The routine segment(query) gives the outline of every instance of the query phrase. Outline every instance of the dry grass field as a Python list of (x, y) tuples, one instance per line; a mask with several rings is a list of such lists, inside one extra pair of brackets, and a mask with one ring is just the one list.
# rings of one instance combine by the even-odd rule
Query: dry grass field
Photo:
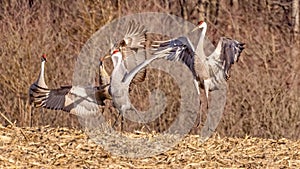
[[(198, 140), (198, 135), (189, 135), (181, 142), (172, 149), (164, 153), (152, 157), (142, 158), (128, 158), (115, 156), (106, 151), (99, 145), (88, 139), (82, 131), (73, 129), (63, 128), (39, 127), (13, 128), (0, 126), (0, 167), (3, 168), (154, 168), (182, 168), (186, 169), (191, 168), (284, 168), (300, 168), (300, 141), (291, 141), (287, 139), (281, 139), (277, 140), (269, 139), (254, 138), (247, 136), (243, 138), (221, 137), (216, 135), (202, 144)], [(139, 135), (127, 133), (128, 137), (141, 137), (141, 132)], [(23, 131), (24, 135), (22, 135), (21, 130)]]
[[(5, 0), (0, 2), (0, 113), (5, 115), (8, 119), (0, 117), (0, 168), (54, 168), (58, 167), (99, 168), (105, 168), (109, 166), (113, 168), (151, 168), (155, 167), (164, 168), (234, 167), (249, 168), (267, 167), (282, 168), (286, 167), (300, 168), (300, 79), (299, 75), (300, 67), (300, 40), (299, 32), (294, 32), (294, 18), (292, 14), (292, 0), (281, 1), (261, 0), (250, 1), (240, 0), (223, 1), (219, 0), (206, 1), (162, 0), (123, 1), (117, 0), (106, 1), (58, 0), (49, 1), (15, 0)], [(215, 45), (221, 36), (227, 36), (246, 43), (246, 47), (241, 56), (241, 60), (233, 66), (228, 84), (227, 101), (223, 117), (216, 131), (217, 135), (202, 144), (196, 141), (199, 129), (195, 126), (188, 136), (178, 145), (173, 149), (155, 157), (140, 159), (129, 159), (113, 156), (89, 140), (82, 130), (76, 116), (60, 111), (54, 111), (31, 107), (28, 102), (28, 91), (30, 84), (36, 80), (40, 66), (40, 54), (47, 53), (48, 61), (46, 65), (46, 82), (50, 88), (57, 88), (62, 85), (72, 84), (74, 66), (81, 49), (87, 40), (100, 28), (114, 19), (138, 12), (165, 12), (181, 17), (195, 24), (200, 20), (206, 20), (208, 27), (207, 36)], [(157, 132), (165, 129), (176, 114), (172, 114), (174, 107), (169, 107), (169, 111), (150, 126)], [(147, 102), (140, 102), (144, 97), (145, 93), (142, 87), (134, 89), (134, 96), (132, 102), (143, 107)], [(138, 128), (126, 120), (125, 125), (129, 136)], [(112, 107), (104, 109), (106, 114), (116, 113)], [(176, 94), (168, 92), (170, 98), (176, 98)], [(147, 86), (151, 86), (151, 82), (147, 82)], [(8, 121), (13, 122), (13, 128)]]

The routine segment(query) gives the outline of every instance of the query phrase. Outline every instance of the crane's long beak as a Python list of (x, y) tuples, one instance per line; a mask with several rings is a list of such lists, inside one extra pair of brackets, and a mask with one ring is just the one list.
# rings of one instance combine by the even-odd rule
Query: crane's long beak
[(105, 59), (110, 58), (112, 56), (110, 54), (106, 54), (105, 56), (99, 58), (99, 65), (102, 66)]
[(193, 32), (197, 30), (198, 29), (200, 28), (198, 26), (194, 28), (191, 32)]
[(100, 58), (100, 61), (104, 61), (106, 59), (111, 57), (111, 55), (110, 54), (106, 54), (106, 55)]

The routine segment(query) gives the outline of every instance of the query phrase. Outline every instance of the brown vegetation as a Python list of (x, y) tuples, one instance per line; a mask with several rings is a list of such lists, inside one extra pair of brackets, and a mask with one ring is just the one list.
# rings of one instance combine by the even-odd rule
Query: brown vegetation
[[(54, 88), (72, 83), (73, 68), (77, 57), (83, 45), (91, 35), (104, 25), (116, 18), (124, 15), (147, 11), (167, 12), (184, 18), (196, 24), (199, 19), (205, 19), (208, 23), (208, 37), (215, 43), (222, 36), (231, 37), (246, 43), (246, 48), (242, 54), (240, 62), (233, 66), (229, 82), (227, 103), (223, 118), (216, 131), (222, 136), (235, 136), (242, 137), (246, 135), (277, 139), (283, 137), (293, 139), (300, 139), (300, 92), (299, 88), (300, 84), (298, 72), (300, 72), (299, 51), (300, 42), (297, 33), (293, 32), (292, 1), (271, 1), (267, 0), (250, 2), (242, 0), (234, 1), (203, 1), (195, 2), (178, 0), (166, 1), (161, 0), (145, 1), (54, 1), (0, 1), (0, 8), (0, 111), (18, 126), (42, 126), (47, 125), (56, 126), (79, 127), (76, 117), (64, 112), (31, 108), (28, 102), (28, 89), (31, 83), (36, 79), (39, 69), (39, 56), (43, 53), (48, 54), (48, 62), (46, 66), (46, 80), (50, 87)], [(0, 117), (1, 124), (7, 125), (6, 121)], [(196, 127), (192, 133), (200, 133)], [(172, 119), (172, 114), (167, 116)]]
[[(300, 168), (300, 156), (299, 152), (300, 146), (300, 142), (283, 139), (276, 140), (247, 137), (243, 138), (232, 138), (215, 136), (202, 144), (198, 140), (198, 135), (189, 135), (181, 142), (169, 151), (163, 153), (152, 157), (131, 159), (124, 157), (117, 157), (104, 150), (100, 145), (93, 142), (81, 131), (73, 129), (44, 127), (18, 128), (4, 127), (0, 125), (0, 167), (3, 168), (155, 168), (183, 168), (187, 169), (194, 168), (281, 168)], [(127, 133), (127, 137), (143, 137), (143, 133), (137, 134)], [(29, 139), (27, 141), (19, 131), (22, 129)]]

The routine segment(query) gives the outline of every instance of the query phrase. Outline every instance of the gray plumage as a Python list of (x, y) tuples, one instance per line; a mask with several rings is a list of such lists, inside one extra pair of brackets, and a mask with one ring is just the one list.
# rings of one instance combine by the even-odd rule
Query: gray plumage
[(104, 99), (110, 99), (110, 95), (108, 93), (108, 85), (103, 85), (109, 83), (105, 77), (107, 73), (100, 63), (99, 68), (99, 72), (100, 86), (92, 87), (68, 86), (63, 86), (59, 88), (55, 89), (51, 89), (46, 85), (44, 77), (44, 71), (46, 59), (44, 55), (43, 55), (41, 64), (41, 68), (38, 79), (30, 86), (29, 91), (29, 98), (30, 104), (32, 104), (36, 107), (42, 107), (47, 109), (58, 110), (62, 110), (74, 114), (82, 116), (88, 114), (92, 114), (96, 113), (99, 109), (98, 105), (104, 105)]
[[(142, 68), (144, 68), (154, 60), (160, 58), (158, 56), (145, 60), (146, 53), (144, 48), (146, 39), (146, 30), (144, 25), (130, 21), (129, 26), (123, 39), (117, 44), (115, 44), (111, 50), (112, 53), (111, 58), (112, 59), (114, 68), (111, 75), (111, 81), (109, 89), (110, 94), (111, 94), (114, 106), (118, 109), (120, 115), (122, 115), (122, 120), (124, 114), (129, 110), (133, 111), (139, 116), (132, 116), (131, 120), (144, 123), (143, 118), (140, 117), (138, 112), (131, 103), (129, 97), (129, 92), (130, 84), (138, 81), (142, 81), (145, 77), (145, 73), (140, 73), (146, 70)], [(138, 62), (138, 66), (128, 66), (127, 60), (134, 58), (138, 60), (143, 60), (143, 62)], [(147, 115), (147, 112), (142, 113)], [(153, 110), (149, 110), (150, 113)]]
[[(158, 41), (153, 46), (155, 50), (154, 55), (158, 55), (172, 61), (181, 61), (189, 68), (193, 75), (194, 79), (194, 83), (197, 90), (198, 94), (200, 94), (199, 86), (205, 90), (207, 101), (208, 115), (207, 120), (204, 127), (202, 131), (202, 136), (206, 137), (209, 131), (214, 131), (218, 123), (221, 116), (223, 112), (226, 101), (226, 95), (227, 85), (226, 81), (230, 77), (229, 72), (231, 68), (231, 65), (238, 61), (240, 55), (244, 48), (244, 44), (226, 37), (221, 37), (219, 41), (215, 50), (208, 56), (205, 55), (204, 50), (204, 39), (207, 27), (207, 23), (200, 21), (199, 26), (194, 29), (195, 30), (203, 27), (199, 40), (198, 45), (196, 51), (193, 45), (187, 37), (181, 37), (174, 39), (166, 41)], [(210, 100), (208, 99), (210, 92)]]
[[(137, 73), (148, 65), (153, 61), (160, 58), (160, 56), (156, 56), (146, 60), (145, 61), (141, 63), (133, 69), (129, 71), (125, 68), (122, 54), (119, 50), (115, 50), (111, 56), (113, 61), (114, 67), (111, 77), (111, 82), (109, 90), (110, 94), (111, 94), (114, 106), (119, 110), (119, 115), (122, 115), (129, 110), (133, 111), (139, 116), (135, 116), (137, 117), (136, 119), (134, 115), (130, 120), (142, 123), (146, 123), (139, 115), (139, 113), (130, 102), (129, 93), (129, 86), (132, 81), (132, 80)], [(162, 110), (164, 106), (164, 102), (163, 100), (159, 109), (158, 107), (158, 110)], [(152, 110), (148, 110), (148, 112), (152, 112)], [(147, 114), (147, 112), (143, 112), (143, 114)]]
[[(60, 110), (66, 111), (78, 115), (95, 114), (99, 109), (98, 105), (104, 105), (103, 101), (107, 99), (112, 99), (108, 91), (110, 84), (111, 77), (109, 76), (104, 67), (105, 66), (104, 61), (105, 57), (100, 58), (99, 69), (99, 86), (93, 87), (69, 86), (64, 86), (60, 88), (56, 89), (49, 89), (45, 82), (44, 75), (44, 68), (46, 60), (45, 54), (42, 57), (41, 68), (39, 76), (36, 82), (31, 85), (29, 91), (29, 95), (30, 103), (37, 107), (41, 107), (49, 109)], [(111, 50), (118, 48), (122, 49), (124, 56), (134, 55), (138, 47), (139, 48), (144, 47), (145, 37), (145, 31), (144, 26), (141, 26), (132, 21), (128, 24), (128, 28), (124, 38), (116, 42)], [(139, 74), (141, 78), (135, 78), (139, 80), (144, 78), (146, 76), (143, 74)]]

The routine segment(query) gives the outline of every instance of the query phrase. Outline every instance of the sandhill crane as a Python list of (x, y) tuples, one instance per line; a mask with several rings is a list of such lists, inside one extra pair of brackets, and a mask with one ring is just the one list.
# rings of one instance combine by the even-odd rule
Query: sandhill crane
[[(207, 24), (203, 21), (200, 21), (198, 26), (193, 31), (199, 28), (203, 28), (196, 51), (193, 46), (193, 45), (187, 37), (181, 37), (167, 41), (156, 41), (160, 45), (153, 45), (154, 48), (158, 48), (155, 54), (158, 55), (164, 55), (169, 60), (177, 61), (179, 60), (186, 64), (191, 71), (194, 77), (194, 82), (195, 82), (198, 94), (200, 93), (198, 83), (200, 80), (200, 84), (204, 86), (206, 97), (208, 97), (209, 90), (213, 90), (215, 82), (216, 83), (223, 78), (215, 76), (217, 75), (222, 75), (226, 81), (230, 77), (229, 72), (231, 65), (238, 61), (240, 54), (244, 48), (243, 45), (245, 44), (225, 37), (221, 37), (215, 50), (211, 55), (207, 57), (204, 52), (204, 39), (207, 28)], [(223, 75), (218, 72), (223, 71)]]
[[(221, 37), (214, 52), (207, 57), (204, 52), (204, 42), (205, 34), (207, 29), (207, 25), (204, 21), (200, 21), (197, 27), (193, 31), (197, 29), (203, 28), (199, 40), (198, 45), (196, 51), (193, 45), (187, 37), (181, 37), (174, 39), (166, 41), (157, 41), (158, 44), (152, 46), (156, 49), (154, 55), (159, 55), (173, 61), (180, 61), (184, 63), (191, 71), (193, 75), (194, 79), (194, 83), (196, 87), (198, 94), (200, 94), (199, 85), (204, 88), (207, 100), (208, 115), (207, 122), (209, 126), (206, 126), (208, 130), (215, 130), (217, 122), (219, 121), (225, 105), (226, 99), (226, 81), (230, 77), (229, 72), (231, 65), (238, 61), (240, 54), (244, 48), (243, 45), (245, 44), (225, 37)], [(208, 101), (209, 93), (211, 98), (210, 102)]]
[[(112, 55), (106, 55), (104, 59), (108, 57), (112, 58), (114, 68), (111, 75), (111, 81), (109, 91), (112, 97), (114, 107), (118, 109), (119, 113), (118, 117), (122, 115), (121, 129), (123, 124), (124, 116), (123, 118), (124, 113), (128, 110), (132, 110), (138, 113), (136, 109), (132, 106), (129, 98), (130, 84), (134, 84), (135, 85), (145, 79), (146, 73), (144, 67), (149, 64), (152, 60), (150, 59), (145, 61), (145, 53), (146, 31), (145, 26), (140, 24), (133, 21), (130, 21), (126, 32), (123, 39), (120, 40), (115, 43), (110, 50)], [(128, 59), (132, 59), (133, 58), (144, 61), (137, 66), (130, 70), (127, 64)], [(135, 57), (139, 51), (143, 51), (143, 55), (139, 55), (139, 57)], [(139, 116), (139, 120), (130, 120), (144, 122)], [(116, 123), (116, 120), (113, 125), (113, 127)], [(147, 128), (149, 130), (148, 125)]]
[[(119, 115), (121, 115), (123, 121), (123, 115), (126, 111), (131, 110), (133, 111), (139, 115), (139, 113), (131, 104), (128, 91), (129, 91), (129, 86), (132, 81), (132, 80), (138, 72), (144, 68), (153, 61), (160, 58), (160, 56), (158, 55), (148, 59), (144, 61), (134, 68), (132, 70), (128, 71), (125, 67), (122, 53), (119, 49), (115, 49), (112, 53), (111, 57), (113, 62), (114, 67), (113, 71), (111, 75), (111, 82), (109, 90), (110, 94), (111, 94), (114, 106), (119, 110)], [(145, 123), (141, 117), (139, 116), (139, 120), (134, 120), (140, 122)]]
[[(29, 90), (29, 94), (30, 103), (33, 103), (35, 107), (40, 107), (57, 110), (62, 110), (73, 114), (80, 115), (84, 115), (88, 112), (92, 113), (96, 113), (98, 110), (98, 105), (104, 105), (104, 99), (111, 99), (108, 93), (109, 76), (107, 79), (107, 74), (103, 66), (100, 61), (99, 68), (99, 73), (100, 75), (99, 80), (100, 86), (85, 88), (77, 86), (63, 86), (57, 89), (49, 89), (45, 82), (44, 76), (45, 70), (44, 72), (46, 57), (44, 54), (41, 59), (41, 69), (38, 77), (36, 81), (30, 86)], [(73, 100), (75, 96), (80, 99)]]
[[(106, 99), (112, 99), (108, 91), (109, 86), (111, 77), (109, 76), (104, 67), (104, 61), (107, 57), (107, 55), (100, 58), (99, 69), (99, 86), (93, 87), (86, 87), (86, 88), (78, 86), (64, 86), (60, 88), (56, 89), (49, 89), (45, 82), (44, 75), (44, 69), (46, 60), (46, 56), (43, 54), (42, 59), (41, 68), (39, 76), (36, 82), (31, 85), (29, 90), (30, 96), (30, 103), (33, 103), (35, 107), (41, 107), (51, 109), (67, 111), (77, 115), (83, 115), (91, 113), (94, 113), (98, 111), (98, 105), (104, 105), (103, 101)], [(117, 48), (122, 50), (123, 56), (129, 56), (135, 54), (138, 48), (144, 47), (145, 37), (145, 31), (144, 26), (140, 26), (139, 24), (135, 24), (132, 20), (129, 24), (127, 31), (123, 39), (120, 40), (115, 43), (111, 50), (113, 50)], [(138, 74), (141, 75), (133, 80), (134, 83), (139, 82), (145, 77), (145, 71), (144, 74), (140, 73)], [(108, 56), (111, 57), (110, 53)]]

